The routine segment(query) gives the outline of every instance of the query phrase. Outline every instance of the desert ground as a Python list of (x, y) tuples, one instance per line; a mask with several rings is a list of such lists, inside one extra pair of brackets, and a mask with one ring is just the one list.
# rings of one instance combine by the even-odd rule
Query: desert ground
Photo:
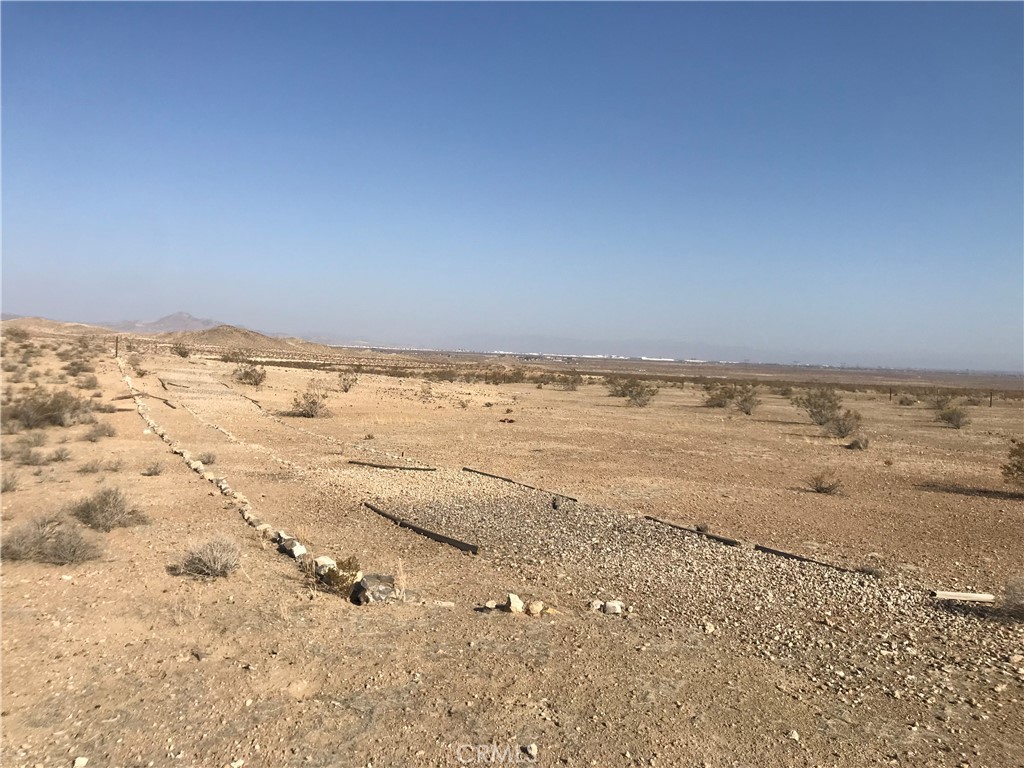
[[(1014, 611), (1014, 586), (1024, 574), (1024, 495), (1000, 474), (1013, 438), (1024, 436), (1020, 378), (588, 362), (576, 389), (537, 376), (565, 376), (585, 363), (337, 349), (228, 328), (153, 337), (116, 336), (102, 329), (23, 319), (3, 322), (2, 667), (2, 765), (7, 766), (439, 766), (517, 764), (584, 766), (1024, 766), (1024, 622)], [(364, 574), (397, 575), (401, 596), (361, 606), (316, 579), (307, 558), (293, 558), (273, 539), (282, 530), (316, 556), (356, 562)], [(865, 451), (823, 433), (788, 396), (815, 381), (840, 384), (843, 407), (861, 413)], [(61, 423), (28, 428), (11, 417), (28, 397), (63, 389), (91, 405)], [(118, 489), (137, 512), (125, 527), (93, 531), (73, 516), (76, 503)], [(188, 551), (217, 537), (239, 545), (240, 566), (222, 579), (183, 574)], [(752, 414), (706, 406), (702, 380), (758, 380), (760, 404)], [(94, 558), (43, 556), (15, 548), (34, 529), (49, 541), (69, 532), (95, 548)], [(609, 395), (598, 366), (615, 376), (638, 373), (661, 386), (646, 408)], [(938, 421), (929, 397), (950, 388), (975, 392), (961, 430)], [(316, 419), (295, 415), (293, 401), (317, 380), (329, 411)], [(474, 555), (396, 524), (366, 505), (478, 549)], [(931, 590), (993, 593), (994, 604), (935, 600)], [(236, 380), (240, 359), (267, 373), (259, 387)], [(836, 493), (815, 493), (806, 481), (821, 472), (842, 483)], [(512, 592), (537, 614), (503, 609)], [(733, 547), (697, 531), (737, 540)]]

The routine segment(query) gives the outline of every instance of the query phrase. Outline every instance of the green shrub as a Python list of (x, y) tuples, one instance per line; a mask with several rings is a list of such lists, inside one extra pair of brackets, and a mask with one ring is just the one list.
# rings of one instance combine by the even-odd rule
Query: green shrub
[(256, 365), (249, 362), (241, 362), (237, 366), (232, 374), (232, 378), (241, 383), (258, 387), (262, 385), (266, 379), (267, 375), (265, 367)]
[(735, 394), (734, 388), (715, 382), (704, 384), (703, 388), (705, 393), (703, 403), (704, 407), (715, 408), (726, 408), (733, 401)]
[(69, 426), (76, 423), (88, 422), (91, 418), (89, 402), (67, 390), (50, 391), (43, 389), (33, 389), (18, 399), (14, 400), (2, 410), (2, 420), (5, 427), (15, 423), (25, 429), (31, 429), (48, 426)]
[(1001, 469), (1005, 482), (1021, 486), (1024, 486), (1024, 439), (1011, 439), (1011, 444), (1007, 463), (1002, 465)]
[(293, 406), (292, 415), (308, 418), (318, 418), (327, 416), (329, 412), (326, 404), (328, 397), (327, 390), (323, 382), (316, 379), (310, 379), (305, 392), (296, 394), (293, 400)]
[(842, 438), (847, 437), (855, 433), (860, 427), (862, 418), (858, 411), (847, 410), (841, 415), (837, 415), (828, 421), (824, 426), (825, 432), (834, 437)]

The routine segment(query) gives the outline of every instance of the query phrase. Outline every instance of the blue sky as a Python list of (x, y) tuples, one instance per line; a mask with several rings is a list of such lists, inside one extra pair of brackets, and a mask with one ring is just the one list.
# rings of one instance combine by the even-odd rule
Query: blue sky
[(3, 310), (80, 321), (150, 319), (179, 310), (260, 329), (400, 344), (981, 369), (1024, 370), (1024, 5), (1017, 3), (404, 4), (2, 3)]

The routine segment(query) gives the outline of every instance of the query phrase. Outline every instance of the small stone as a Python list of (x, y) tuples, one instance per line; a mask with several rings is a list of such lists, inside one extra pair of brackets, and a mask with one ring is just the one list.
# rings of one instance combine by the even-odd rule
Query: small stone
[(531, 616), (540, 616), (544, 609), (544, 603), (538, 599), (530, 602), (526, 607), (526, 613)]
[(75, 757), (73, 768), (85, 768), (89, 761), (88, 757), (80, 757)]
[(705, 621), (703, 624), (703, 630), (705, 634), (710, 635), (714, 633), (717, 628), (715, 624), (709, 621)]
[(625, 607), (623, 602), (618, 600), (613, 600), (603, 603), (602, 610), (605, 614), (614, 615), (621, 615)]
[(591, 611), (600, 612), (603, 608), (604, 604), (602, 600), (596, 599), (590, 602), (589, 607)]
[(524, 603), (520, 597), (513, 593), (508, 593), (505, 608), (512, 613), (524, 613)]
[(535, 760), (537, 757), (539, 751), (536, 743), (532, 743), (523, 747), (523, 752), (532, 759)]
[(495, 610), (498, 606), (496, 600), (489, 600), (485, 603), (484, 607), (490, 610)]
[(800, 741), (800, 737), (799, 733), (795, 730), (791, 730), (787, 736), (788, 739), (798, 742)]
[(357, 605), (364, 605), (386, 601), (394, 596), (394, 576), (374, 574), (369, 574), (360, 578), (354, 587), (352, 599)]

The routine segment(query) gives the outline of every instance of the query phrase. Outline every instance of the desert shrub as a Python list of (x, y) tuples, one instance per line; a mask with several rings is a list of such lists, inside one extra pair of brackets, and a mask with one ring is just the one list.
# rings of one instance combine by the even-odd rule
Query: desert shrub
[(733, 403), (738, 410), (747, 415), (751, 415), (757, 407), (762, 402), (757, 396), (757, 387), (751, 384), (745, 384), (737, 387), (734, 391)]
[(1011, 439), (1011, 445), (1009, 451), (1007, 463), (1001, 465), (1001, 471), (1004, 478), (1005, 482), (1016, 485), (1024, 486), (1024, 439)]
[(48, 462), (47, 458), (43, 452), (37, 449), (25, 449), (18, 456), (18, 463), (25, 466), (30, 466), (37, 467), (46, 465)]
[(842, 489), (842, 482), (837, 478), (833, 472), (827, 470), (815, 474), (808, 478), (806, 483), (810, 489), (817, 493), (829, 495), (837, 494)]
[(102, 468), (101, 462), (97, 460), (91, 460), (79, 467), (78, 472), (84, 474), (94, 474), (99, 472)]
[(85, 373), (94, 373), (95, 367), (86, 361), (75, 359), (66, 364), (63, 368), (70, 376), (79, 376)]
[(75, 564), (99, 558), (101, 549), (95, 542), (88, 539), (76, 528), (62, 527), (54, 532), (51, 539), (45, 545), (40, 559), (44, 562), (60, 565)]
[(191, 349), (183, 342), (180, 341), (173, 344), (170, 349), (172, 353), (182, 358), (188, 358), (191, 354)]
[(636, 377), (607, 377), (604, 384), (608, 388), (610, 396), (626, 398), (630, 404), (636, 407), (646, 407), (658, 392), (658, 387), (647, 383)]
[(908, 394), (903, 394), (898, 397), (897, 402), (898, 406), (913, 406), (918, 402), (917, 398), (912, 395)]
[(2, 329), (2, 335), (4, 340), (19, 343), (27, 341), (29, 338), (29, 333), (26, 329), (18, 327), (13, 327), (5, 325)]
[(970, 418), (967, 412), (963, 407), (946, 407), (938, 413), (936, 417), (937, 421), (944, 423), (958, 430), (966, 426), (970, 423)]
[(212, 452), (207, 451), (200, 454), (196, 457), (198, 461), (206, 465), (213, 465), (216, 461), (216, 454)]
[(30, 560), (61, 565), (78, 563), (97, 558), (101, 552), (96, 543), (85, 538), (77, 528), (67, 526), (58, 516), (44, 516), (35, 517), (30, 521), (15, 528), (4, 536), (0, 556), (7, 560)]
[(49, 426), (68, 426), (88, 420), (90, 407), (87, 401), (67, 390), (50, 391), (42, 389), (34, 389), (13, 401), (2, 410), (2, 418), (5, 428), (14, 422), (25, 429)]
[(1007, 583), (1003, 596), (1002, 605), (1003, 610), (1008, 614), (1015, 617), (1024, 618), (1024, 577), (1020, 576), (1010, 577)]
[(18, 447), (24, 450), (41, 447), (48, 441), (45, 432), (39, 431), (37, 432), (31, 432), (21, 437), (17, 441)]
[(5, 473), (0, 481), (0, 492), (9, 493), (17, 490), (19, 483), (19, 476), (15, 473)]
[(123, 467), (123, 461), (121, 458), (117, 458), (110, 461), (104, 466), (104, 470), (110, 472), (119, 472)]
[(130, 506), (124, 494), (119, 489), (105, 488), (71, 506), (70, 513), (84, 524), (97, 530), (108, 532), (118, 527), (128, 527), (147, 523), (147, 517), (138, 509)]
[(95, 424), (83, 435), (82, 439), (91, 442), (97, 442), (104, 437), (112, 437), (116, 435), (116, 430), (110, 423), (100, 422)]
[(735, 393), (734, 389), (716, 382), (705, 384), (703, 388), (705, 393), (703, 403), (704, 407), (717, 408), (726, 408), (733, 400)]
[(978, 406), (982, 405), (983, 401), (981, 397), (974, 393), (968, 393), (963, 399), (963, 404), (967, 406)]
[(866, 437), (858, 436), (845, 446), (847, 448), (853, 450), (866, 450), (869, 446), (869, 439)]
[(323, 382), (316, 379), (312, 379), (308, 382), (306, 391), (302, 393), (296, 393), (292, 403), (293, 407), (292, 415), (308, 418), (317, 418), (327, 416), (328, 412), (326, 403), (328, 398), (327, 389)]
[(357, 384), (359, 378), (355, 374), (347, 373), (341, 373), (339, 376), (339, 386), (342, 392), (347, 393)]
[(834, 437), (842, 438), (850, 436), (858, 430), (862, 422), (862, 418), (858, 411), (847, 410), (841, 414), (837, 414), (824, 425), (824, 429), (826, 433)]
[(810, 390), (804, 395), (792, 397), (793, 404), (807, 412), (812, 422), (820, 426), (824, 426), (834, 419), (840, 416), (841, 399), (833, 388), (824, 387)]
[(360, 572), (360, 567), (357, 558), (352, 555), (337, 563), (337, 568), (328, 570), (320, 574), (313, 573), (316, 588), (328, 592), (348, 597)]
[(237, 366), (232, 374), (232, 378), (241, 383), (257, 387), (263, 384), (266, 378), (267, 374), (265, 367), (256, 365), (249, 362), (241, 362)]
[(556, 376), (553, 381), (554, 385), (559, 389), (566, 391), (577, 391), (579, 387), (583, 384), (583, 378), (581, 374), (574, 372), (573, 373)]
[(117, 406), (112, 403), (93, 403), (91, 407), (93, 411), (100, 413), (114, 413), (118, 410)]
[(181, 573), (199, 578), (208, 578), (227, 577), (240, 566), (240, 546), (232, 540), (222, 537), (218, 537), (193, 547), (187, 551), (180, 567)]
[(157, 476), (163, 472), (164, 466), (162, 462), (157, 461), (150, 464), (143, 470), (141, 474), (148, 477)]
[(221, 355), (221, 362), (238, 363), (250, 363), (255, 354), (253, 350), (243, 349), (233, 349)]
[(75, 386), (80, 389), (94, 389), (99, 386), (98, 378), (93, 374), (78, 377), (75, 383)]
[(953, 394), (945, 393), (936, 393), (931, 396), (928, 401), (929, 407), (940, 412), (950, 408), (954, 400)]
[(65, 462), (69, 460), (71, 456), (70, 450), (65, 447), (59, 447), (53, 450), (47, 459), (51, 462)]

